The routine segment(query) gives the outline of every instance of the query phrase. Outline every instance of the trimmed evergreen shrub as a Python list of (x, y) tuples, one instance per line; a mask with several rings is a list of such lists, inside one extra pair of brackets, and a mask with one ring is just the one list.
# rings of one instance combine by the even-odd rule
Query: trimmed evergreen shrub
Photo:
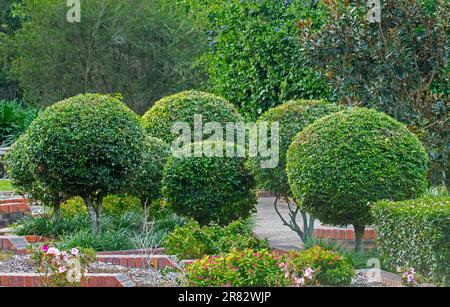
[(122, 191), (141, 160), (144, 143), (144, 132), (140, 124), (138, 116), (134, 113), (122, 102), (114, 97), (95, 94), (84, 94), (67, 99), (48, 108), (38, 116), (25, 134), (29, 142), (27, 146), (29, 154), (25, 157), (29, 159), (30, 169), (35, 179), (48, 190), (61, 192), (68, 197), (77, 196), (82, 197), (87, 206), (92, 225), (92, 230), (95, 234), (99, 229), (99, 217), (104, 196)]
[[(223, 226), (240, 218), (246, 219), (256, 208), (255, 180), (245, 165), (245, 158), (233, 157), (201, 157), (185, 156), (180, 153), (190, 152), (200, 143), (194, 143), (186, 146), (169, 158), (164, 170), (163, 189), (163, 194), (169, 206), (179, 215), (193, 218), (202, 225), (208, 225), (211, 221)], [(204, 142), (203, 146), (207, 144), (215, 148), (221, 146), (225, 153), (226, 148), (233, 145), (221, 142)]]
[(194, 119), (195, 115), (201, 115), (203, 123), (212, 122), (217, 122), (224, 125), (229, 122), (235, 123), (244, 121), (237, 111), (228, 101), (223, 98), (207, 93), (195, 91), (186, 91), (162, 99), (155, 104), (143, 117), (144, 127), (149, 135), (159, 138), (170, 145), (176, 139), (177, 135), (171, 131), (174, 123), (179, 122), (183, 122), (189, 124), (190, 128), (194, 131)]
[(422, 195), (427, 185), (428, 158), (425, 149), (416, 136), (409, 131), (404, 125), (383, 113), (363, 108), (356, 108), (333, 114), (317, 121), (303, 130), (295, 139), (288, 152), (287, 172), (293, 194), (302, 207), (325, 223), (354, 225), (357, 238), (357, 249), (359, 249), (364, 231), (364, 227), (372, 221), (368, 204), (384, 199), (401, 200), (412, 198)]
[(261, 158), (259, 155), (248, 162), (254, 172), (258, 187), (270, 191), (276, 195), (284, 195), (291, 196), (291, 192), (286, 173), (286, 157), (287, 151), (295, 136), (307, 126), (317, 120), (332, 113), (342, 110), (342, 108), (324, 101), (312, 100), (291, 100), (264, 113), (257, 122), (257, 126), (265, 121), (269, 126), (273, 123), (279, 122), (279, 162), (277, 167), (273, 169), (264, 169), (260, 167)]

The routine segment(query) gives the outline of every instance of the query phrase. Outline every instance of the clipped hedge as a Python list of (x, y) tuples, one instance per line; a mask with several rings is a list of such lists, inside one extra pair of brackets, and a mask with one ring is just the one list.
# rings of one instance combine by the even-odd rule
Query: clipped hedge
[(286, 195), (290, 197), (291, 193), (286, 172), (286, 157), (287, 151), (295, 136), (300, 132), (308, 125), (321, 118), (332, 113), (340, 111), (342, 108), (326, 101), (314, 100), (291, 100), (266, 112), (258, 119), (257, 124), (258, 125), (264, 122), (269, 126), (273, 123), (279, 122), (279, 162), (276, 168), (266, 169), (268, 168), (261, 168), (261, 156), (259, 155), (249, 161), (249, 165), (255, 175), (258, 187), (271, 192), (277, 195)]
[[(256, 202), (255, 182), (253, 177), (245, 165), (245, 158), (233, 157), (201, 157), (185, 156), (179, 153), (191, 152), (200, 143), (192, 143), (184, 147), (170, 157), (164, 169), (163, 186), (163, 194), (169, 206), (179, 215), (192, 218), (202, 225), (208, 225), (211, 221), (223, 226), (240, 218), (246, 219), (255, 209)], [(208, 145), (214, 148), (220, 146), (225, 152), (229, 146), (235, 145), (220, 142), (203, 142), (203, 146)]]
[(226, 99), (208, 93), (196, 91), (185, 91), (159, 100), (143, 117), (143, 124), (148, 134), (155, 137), (159, 138), (169, 144), (171, 144), (179, 136), (171, 131), (174, 123), (179, 122), (187, 123), (193, 131), (194, 129), (194, 115), (201, 115), (203, 123), (213, 122), (217, 122), (224, 125), (229, 122), (235, 123), (244, 121), (237, 111)]
[(398, 267), (414, 267), (416, 271), (438, 283), (443, 283), (450, 287), (450, 197), (439, 197), (431, 197), (397, 202), (383, 201), (374, 204), (372, 211), (377, 237), (377, 244), (382, 256), (384, 265), (393, 271)]

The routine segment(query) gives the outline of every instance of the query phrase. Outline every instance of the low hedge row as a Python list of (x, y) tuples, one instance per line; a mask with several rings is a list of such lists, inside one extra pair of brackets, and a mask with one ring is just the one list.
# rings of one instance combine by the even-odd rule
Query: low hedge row
[(416, 271), (438, 283), (450, 285), (450, 197), (426, 197), (419, 199), (396, 202), (383, 201), (375, 204), (372, 209), (377, 235), (378, 246), (382, 256), (384, 264), (390, 269), (394, 270), (399, 267), (414, 267)]

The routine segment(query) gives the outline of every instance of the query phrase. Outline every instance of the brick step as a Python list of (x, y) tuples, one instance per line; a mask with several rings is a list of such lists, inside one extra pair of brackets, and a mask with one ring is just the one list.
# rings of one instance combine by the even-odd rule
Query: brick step
[(25, 198), (16, 198), (12, 199), (4, 199), (0, 200), (0, 205), (5, 204), (18, 203), (22, 203), (29, 204), (29, 199)]
[(103, 255), (97, 254), (97, 261), (109, 264), (121, 266), (131, 268), (146, 268), (151, 267), (155, 269), (162, 269), (168, 267), (173, 267), (174, 265), (169, 256), (165, 255), (150, 255), (146, 256), (141, 254), (137, 255)]

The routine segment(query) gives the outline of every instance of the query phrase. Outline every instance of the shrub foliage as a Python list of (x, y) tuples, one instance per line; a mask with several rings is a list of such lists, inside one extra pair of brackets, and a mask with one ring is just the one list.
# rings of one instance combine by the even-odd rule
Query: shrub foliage
[(382, 201), (375, 204), (372, 209), (377, 236), (377, 244), (382, 256), (383, 264), (390, 269), (394, 270), (399, 267), (414, 267), (416, 271), (438, 283), (443, 283), (448, 286), (450, 285), (450, 199), (447, 195), (438, 197), (430, 197), (398, 202)]
[(247, 218), (256, 208), (255, 180), (245, 165), (245, 158), (234, 157), (230, 158), (225, 156), (226, 147), (233, 145), (221, 142), (203, 142), (203, 145), (222, 148), (224, 157), (201, 157), (185, 156), (179, 153), (193, 152), (193, 148), (202, 144), (198, 143), (189, 144), (169, 158), (164, 170), (163, 187), (163, 194), (168, 204), (174, 211), (182, 216), (193, 218), (202, 225), (206, 225), (213, 221), (221, 225), (226, 225), (240, 218)]

